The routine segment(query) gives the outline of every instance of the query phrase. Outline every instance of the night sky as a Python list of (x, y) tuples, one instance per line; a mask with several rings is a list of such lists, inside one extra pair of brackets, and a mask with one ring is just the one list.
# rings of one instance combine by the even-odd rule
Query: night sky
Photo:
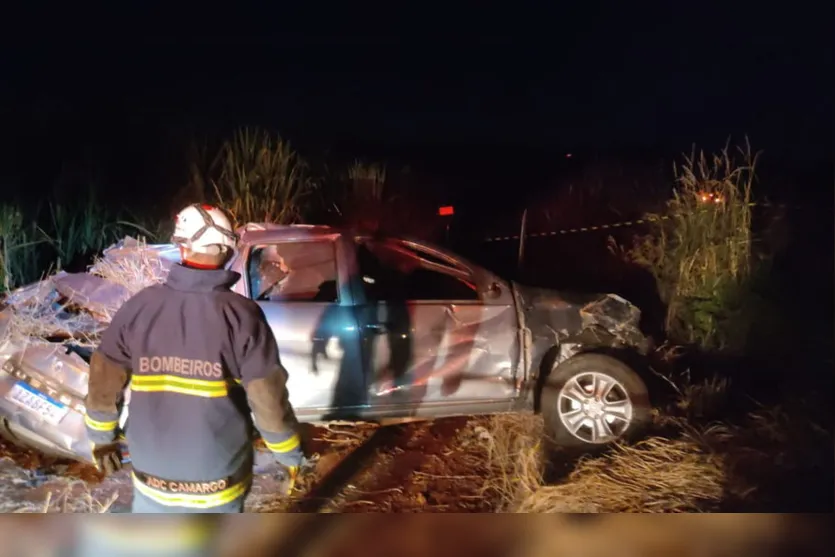
[[(771, 157), (799, 164), (831, 160), (833, 149), (833, 72), (832, 8), (792, 2), (775, 8), (668, 2), (667, 7), (591, 4), (521, 13), (512, 8), (406, 13), (388, 23), (354, 13), (330, 14), (339, 27), (292, 15), (275, 6), (244, 22), (232, 17), (218, 28), (153, 18), (122, 17), (123, 29), (86, 20), (82, 27), (51, 22), (57, 31), (3, 38), (2, 119), (6, 157), (37, 144), (47, 151), (85, 142), (160, 142), (159, 136), (172, 133), (219, 133), (243, 124), (270, 126), (291, 139), (318, 149), (345, 144), (374, 149), (420, 146), (477, 149), (483, 145), (546, 153), (602, 149), (670, 154), (688, 150), (692, 142), (713, 150), (730, 137), (741, 140), (744, 133)], [(162, 21), (169, 29), (157, 32), (147, 25)]]

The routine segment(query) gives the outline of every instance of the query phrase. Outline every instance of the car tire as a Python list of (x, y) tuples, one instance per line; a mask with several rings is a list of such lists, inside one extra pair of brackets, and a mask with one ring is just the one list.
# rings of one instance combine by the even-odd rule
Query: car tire
[[(540, 406), (545, 425), (546, 435), (555, 448), (579, 450), (583, 452), (592, 452), (606, 447), (617, 441), (635, 440), (644, 432), (651, 419), (651, 407), (647, 387), (640, 375), (622, 361), (604, 354), (587, 353), (575, 356), (557, 365), (551, 370), (542, 387)], [(613, 385), (602, 400), (598, 400), (587, 388), (595, 380), (599, 386)], [(578, 386), (587, 404), (578, 405)], [(605, 434), (597, 436), (597, 443), (593, 440), (595, 431), (601, 431)], [(573, 431), (569, 424), (576, 425), (580, 421), (583, 425)]]

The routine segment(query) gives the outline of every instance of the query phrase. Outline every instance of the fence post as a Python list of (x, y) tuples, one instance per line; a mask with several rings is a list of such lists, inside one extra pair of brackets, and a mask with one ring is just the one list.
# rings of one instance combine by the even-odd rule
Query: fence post
[(519, 238), (519, 243), (517, 263), (517, 271), (521, 272), (524, 257), (525, 239), (526, 227), (527, 209), (524, 209), (521, 221), (521, 226)]

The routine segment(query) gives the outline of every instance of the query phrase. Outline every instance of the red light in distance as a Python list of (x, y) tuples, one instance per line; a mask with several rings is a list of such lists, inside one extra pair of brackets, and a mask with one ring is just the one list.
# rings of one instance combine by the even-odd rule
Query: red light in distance
[(441, 216), (450, 216), (454, 214), (454, 207), (452, 206), (443, 206), (438, 208), (438, 214)]

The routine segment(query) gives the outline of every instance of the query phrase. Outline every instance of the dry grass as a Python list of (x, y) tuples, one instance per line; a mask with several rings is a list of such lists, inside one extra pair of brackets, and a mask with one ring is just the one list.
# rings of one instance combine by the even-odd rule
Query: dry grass
[[(785, 500), (774, 494), (774, 486), (802, 478), (816, 469), (831, 465), (832, 431), (809, 410), (815, 405), (802, 401), (792, 408), (776, 406), (759, 407), (731, 423), (709, 421), (725, 414), (730, 382), (721, 378), (712, 378), (700, 383), (691, 383), (686, 376), (672, 383), (680, 395), (666, 410), (656, 412), (655, 433), (633, 445), (617, 444), (598, 456), (585, 456), (575, 463), (571, 472), (551, 486), (546, 484), (546, 457), (543, 449), (543, 423), (538, 416), (496, 415), (483, 434), (491, 471), (485, 482), (485, 495), (496, 499), (498, 512), (539, 513), (599, 513), (624, 512), (672, 513), (714, 511), (726, 508), (757, 508), (761, 505), (783, 507), (787, 504), (807, 505), (803, 500), (804, 493), (796, 493)], [(567, 457), (558, 450), (547, 457), (562, 465)], [(808, 489), (802, 480), (800, 490)]]
[(84, 346), (94, 346), (103, 324), (89, 314), (77, 311), (67, 303), (59, 303), (57, 295), (48, 280), (33, 286), (33, 296), (24, 302), (15, 304), (4, 310), (2, 318), (5, 322), (0, 330), (0, 346), (11, 345), (23, 348), (34, 342), (43, 342), (47, 339), (71, 339), (77, 344)]
[(541, 416), (518, 414), (498, 414), (492, 418), (489, 428), (480, 430), (478, 434), (487, 447), (487, 457), (492, 471), (485, 485), (485, 495), (492, 497), (499, 501), (499, 511), (511, 510), (520, 501), (528, 498), (543, 486), (544, 478), (543, 454), (541, 440), (544, 434), (544, 426)]
[[(48, 279), (14, 292), (8, 300), (9, 306), (3, 313), (4, 326), (0, 330), (0, 344), (7, 342), (22, 347), (42, 339), (61, 339), (70, 340), (82, 346), (95, 346), (100, 332), (112, 318), (113, 308), (109, 306), (97, 305), (97, 313), (92, 313), (93, 307), (88, 310), (62, 298)], [(124, 245), (97, 258), (89, 272), (125, 288), (130, 296), (146, 287), (164, 280), (168, 272), (167, 268), (156, 252), (148, 247), (144, 241), (127, 238)], [(119, 256), (120, 248), (127, 251), (126, 256)]]
[[(124, 287), (130, 295), (134, 295), (144, 288), (164, 281), (168, 273), (168, 269), (156, 252), (149, 248), (145, 241), (126, 238), (122, 247), (111, 251), (107, 251), (101, 256), (96, 258), (89, 272)], [(119, 252), (122, 248), (130, 253), (124, 257), (119, 257)]]
[(539, 416), (497, 415), (485, 437), (493, 473), (487, 480), (486, 491), (499, 499), (499, 512), (539, 513), (544, 512), (688, 512), (704, 509), (722, 500), (724, 474), (722, 457), (707, 452), (702, 445), (690, 438), (673, 439), (651, 437), (633, 446), (617, 445), (602, 456), (582, 458), (567, 477), (557, 485), (544, 485), (545, 465), (542, 438), (543, 424)]
[[(36, 467), (28, 468), (19, 465), (20, 453), (17, 459), (5, 456), (0, 461), (0, 513), (108, 513), (118, 498), (118, 493), (112, 493), (103, 499), (97, 498), (85, 480), (51, 473), (41, 474)], [(32, 458), (38, 459), (37, 455), (33, 453)], [(4, 453), (8, 453), (3, 442)]]
[(548, 512), (695, 512), (708, 509), (722, 501), (724, 474), (722, 456), (706, 454), (702, 447), (691, 440), (651, 437), (633, 446), (619, 445), (602, 457), (582, 459), (564, 482), (558, 485), (541, 487), (516, 505), (515, 512), (531, 513)]
[(97, 499), (89, 490), (86, 483), (80, 480), (69, 481), (66, 488), (58, 496), (53, 496), (53, 492), (49, 492), (39, 513), (69, 513), (92, 514), (103, 514), (110, 513), (112, 507), (118, 498), (118, 493), (114, 493), (104, 500)]

